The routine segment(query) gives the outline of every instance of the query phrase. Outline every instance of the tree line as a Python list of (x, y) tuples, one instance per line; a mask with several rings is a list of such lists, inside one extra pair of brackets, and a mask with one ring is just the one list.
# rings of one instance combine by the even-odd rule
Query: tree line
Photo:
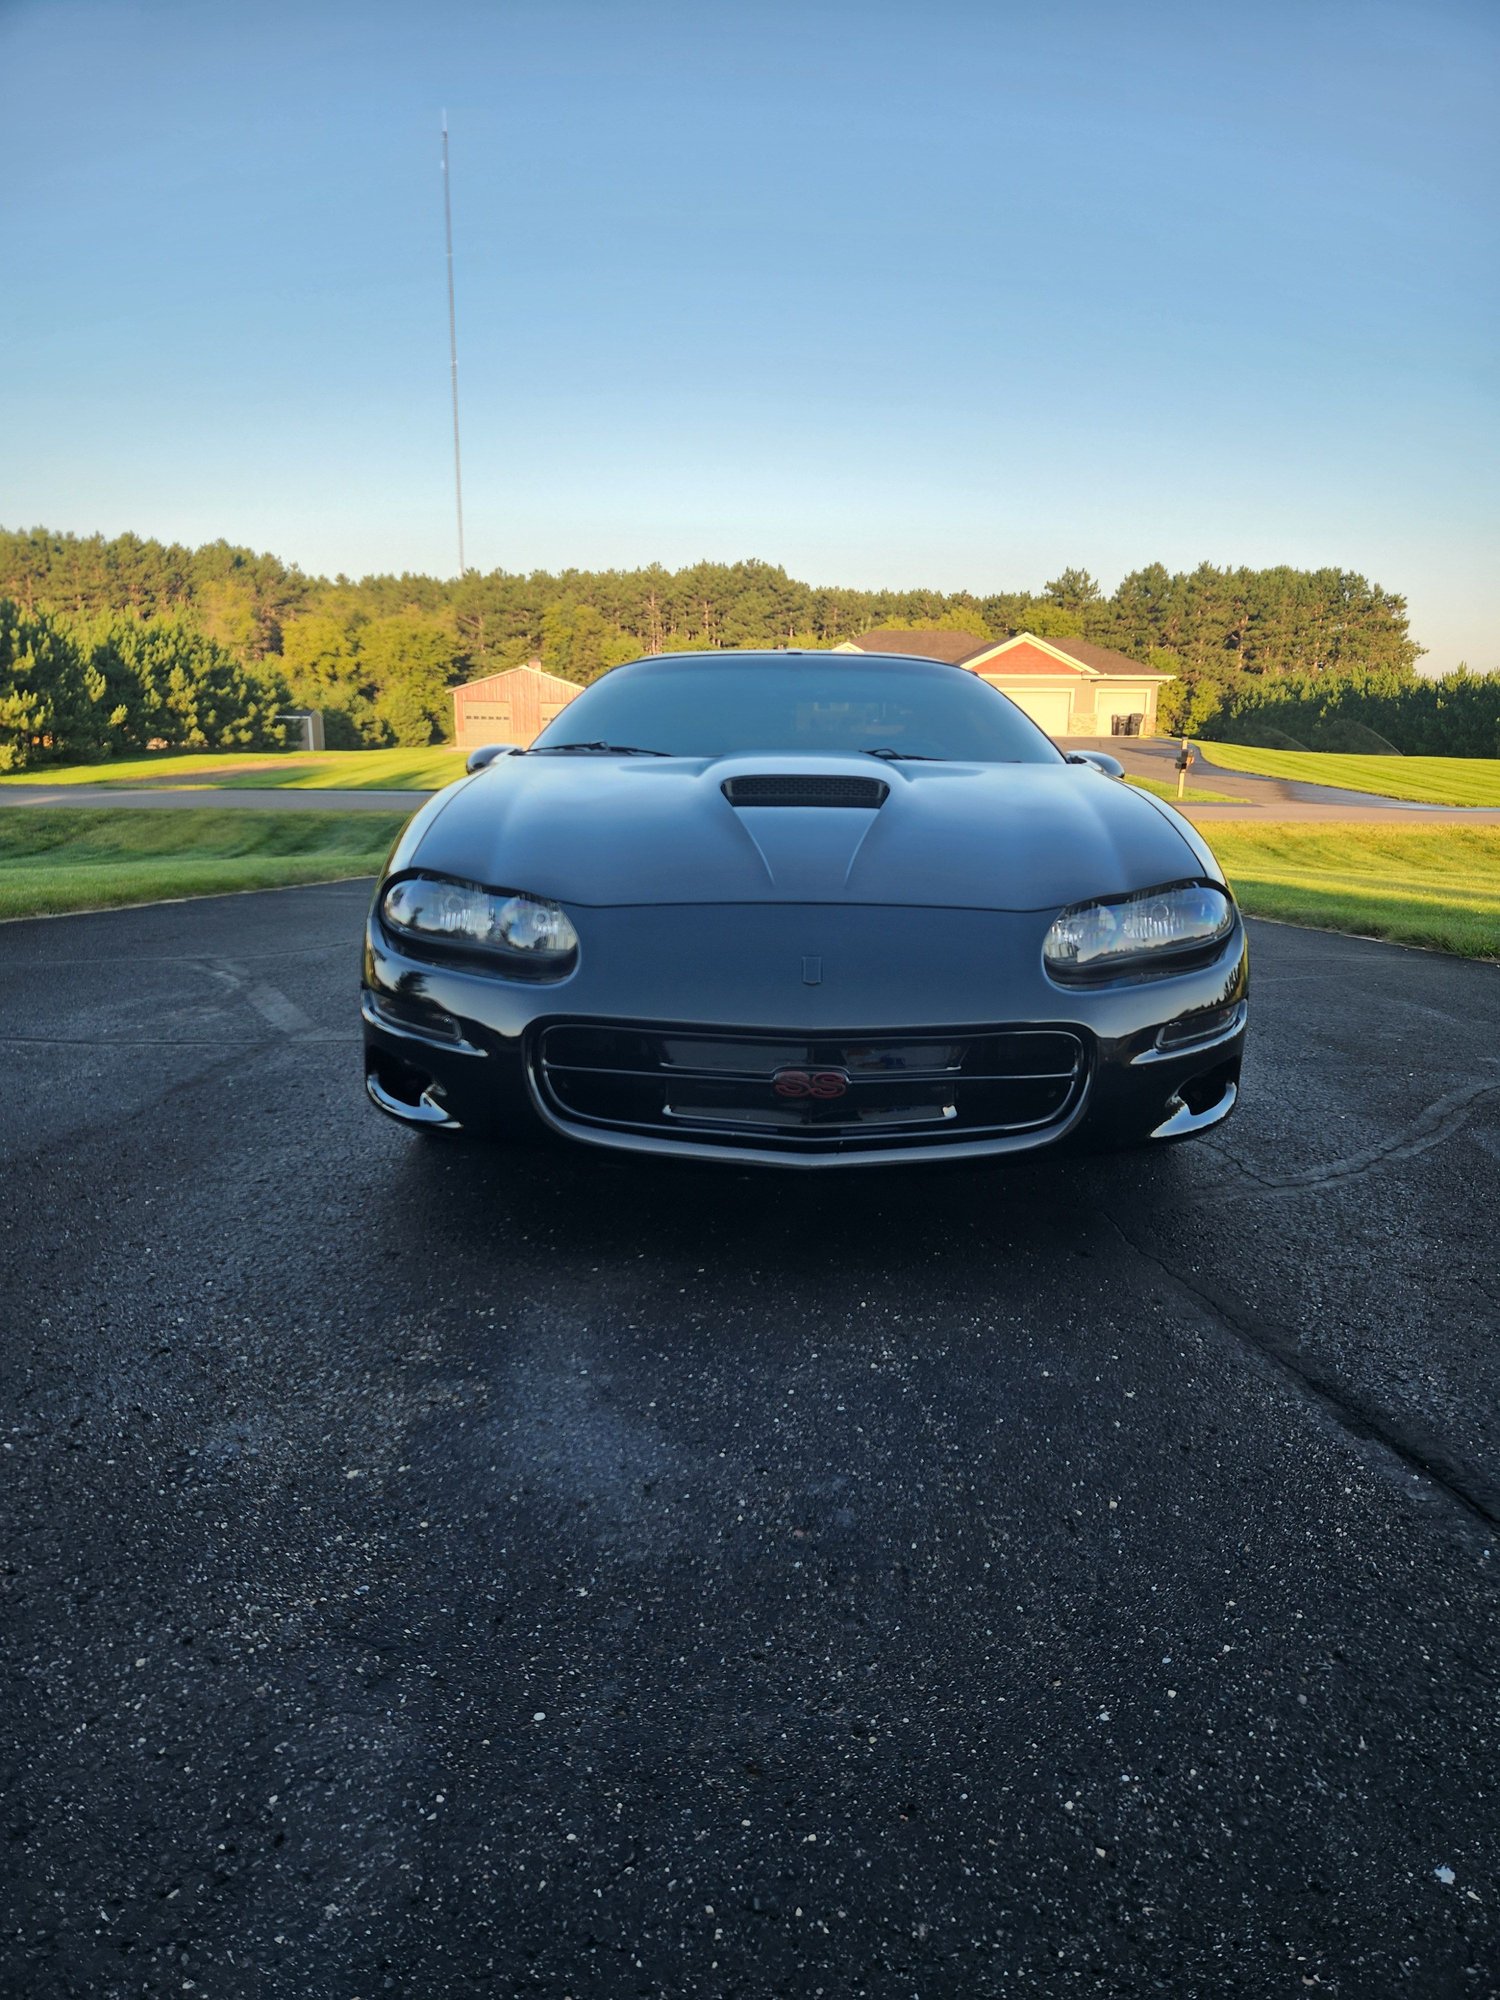
[[(471, 572), (451, 581), (415, 574), (323, 578), (223, 540), (195, 549), (128, 534), (109, 539), (35, 530), (0, 531), (0, 599), (11, 600), (0, 645), (0, 740), (21, 763), (65, 755), (110, 755), (147, 741), (194, 747), (257, 747), (280, 736), (270, 717), (292, 705), (323, 710), (330, 748), (440, 742), (451, 727), (450, 689), (458, 682), (538, 657), (547, 670), (582, 683), (640, 654), (723, 647), (836, 645), (874, 626), (951, 628), (998, 640), (1025, 629), (1044, 637), (1086, 637), (1178, 676), (1164, 691), (1163, 724), (1205, 733), (1208, 719), (1236, 714), (1236, 701), (1273, 681), (1323, 684), (1383, 676), (1413, 682), (1417, 657), (1404, 599), (1350, 571), (1144, 566), (1106, 595), (1086, 570), (1069, 568), (1038, 592), (888, 591), (812, 586), (760, 561), (601, 571)], [(57, 683), (48, 724), (36, 678), (48, 660)], [(169, 700), (152, 692), (164, 671), (178, 692)], [(122, 665), (149, 656), (171, 668)]]
[(1338, 677), (1299, 676), (1246, 678), (1204, 702), (1191, 733), (1230, 742), (1266, 747), (1355, 753), (1500, 757), (1500, 673), (1480, 674), (1462, 667), (1446, 675), (1428, 679), (1387, 671)]

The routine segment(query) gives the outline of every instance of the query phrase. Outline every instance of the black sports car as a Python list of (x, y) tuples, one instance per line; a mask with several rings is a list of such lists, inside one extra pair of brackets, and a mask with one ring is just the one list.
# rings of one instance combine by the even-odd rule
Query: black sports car
[(906, 658), (780, 651), (655, 657), (613, 670), (570, 703), (527, 750), (491, 745), (414, 816), (392, 853), (369, 914), (362, 995), (367, 1089), (381, 1109), (418, 1130), (555, 1135), (624, 1151), (807, 1167), (1005, 1155), (1057, 1144), (1168, 1141), (1216, 1126), (1235, 1106), (1246, 1018), (1247, 949), (1239, 913), (1213, 855), (1189, 823), (1157, 798), (1119, 783), (1113, 760), (1064, 755), (1016, 705), (965, 668)]

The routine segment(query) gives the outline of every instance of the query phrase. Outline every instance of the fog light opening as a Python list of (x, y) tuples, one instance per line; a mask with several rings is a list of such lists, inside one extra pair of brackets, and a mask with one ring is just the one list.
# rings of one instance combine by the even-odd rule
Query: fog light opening
[(1177, 1098), (1192, 1113), (1197, 1116), (1214, 1109), (1223, 1099), (1234, 1080), (1234, 1066), (1226, 1063), (1189, 1080), (1178, 1087)]
[(415, 1112), (430, 1104), (442, 1105), (444, 1095), (442, 1086), (428, 1073), (386, 1051), (380, 1051), (372, 1055), (368, 1070), (389, 1097)]

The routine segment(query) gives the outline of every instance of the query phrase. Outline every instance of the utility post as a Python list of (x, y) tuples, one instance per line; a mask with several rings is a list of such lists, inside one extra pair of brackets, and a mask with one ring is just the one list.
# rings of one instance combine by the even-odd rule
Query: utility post
[(456, 331), (448, 133), (447, 115), (445, 110), (442, 116), (442, 165), (444, 200), (447, 273), (447, 297), (450, 340), (450, 361), (459, 573), (460, 583), (465, 573), (465, 564), (458, 393), (458, 368), (456, 352)]

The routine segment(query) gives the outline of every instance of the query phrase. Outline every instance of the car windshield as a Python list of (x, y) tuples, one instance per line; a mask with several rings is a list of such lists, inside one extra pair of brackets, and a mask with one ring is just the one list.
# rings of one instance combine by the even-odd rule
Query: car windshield
[(820, 655), (731, 656), (708, 654), (640, 662), (607, 674), (566, 707), (536, 738), (534, 753), (609, 746), (685, 757), (714, 757), (747, 752), (865, 753), (883, 758), (998, 763), (1056, 763), (1061, 755), (1041, 729), (1001, 693), (969, 671), (934, 663)]

